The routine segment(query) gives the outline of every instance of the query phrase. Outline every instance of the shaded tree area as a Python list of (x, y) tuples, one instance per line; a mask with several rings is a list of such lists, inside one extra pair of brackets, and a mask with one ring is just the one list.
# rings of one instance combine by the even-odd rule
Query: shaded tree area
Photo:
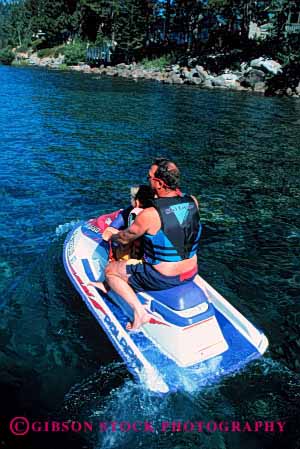
[[(223, 54), (224, 64), (228, 62), (229, 53), (236, 62), (248, 55), (256, 57), (258, 55), (277, 56), (283, 60), (292, 55), (297, 58), (299, 49), (299, 33), (290, 37), (286, 32), (286, 24), (289, 17), (300, 9), (296, 1), (282, 0), (129, 0), (16, 0), (10, 1), (0, 0), (0, 48), (21, 48), (44, 49), (79, 41), (89, 45), (100, 45), (110, 43), (117, 61), (127, 62), (145, 57), (153, 58), (166, 54), (172, 54), (176, 60), (214, 54)], [(259, 25), (269, 25), (273, 31), (263, 39), (249, 40), (249, 32), (252, 23)]]

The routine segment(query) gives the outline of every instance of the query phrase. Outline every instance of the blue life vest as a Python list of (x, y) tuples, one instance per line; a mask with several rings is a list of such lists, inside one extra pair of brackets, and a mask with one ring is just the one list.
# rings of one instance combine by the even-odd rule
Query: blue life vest
[(201, 230), (200, 217), (198, 209), (192, 197), (188, 195), (158, 198), (153, 201), (153, 205), (159, 214), (161, 222), (161, 229), (154, 235), (145, 233), (143, 237), (144, 251), (144, 260), (152, 265), (162, 262), (176, 262), (191, 258), (196, 254), (199, 244)]

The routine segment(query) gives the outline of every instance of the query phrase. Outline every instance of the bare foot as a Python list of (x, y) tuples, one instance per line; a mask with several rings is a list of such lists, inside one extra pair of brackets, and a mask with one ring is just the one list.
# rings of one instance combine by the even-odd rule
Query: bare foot
[(139, 330), (141, 326), (147, 323), (149, 323), (152, 317), (149, 313), (145, 311), (145, 313), (141, 316), (136, 313), (134, 313), (134, 320), (132, 323), (128, 323), (126, 326), (126, 329), (130, 331), (135, 331)]
[(99, 289), (100, 290), (104, 293), (108, 293), (108, 291), (104, 284), (105, 283), (99, 282), (90, 282), (86, 285), (88, 286), (92, 286)]

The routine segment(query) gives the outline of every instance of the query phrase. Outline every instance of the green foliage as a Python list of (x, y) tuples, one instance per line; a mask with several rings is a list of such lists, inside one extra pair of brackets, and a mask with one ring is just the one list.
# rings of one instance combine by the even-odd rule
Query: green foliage
[[(56, 56), (66, 50), (66, 60), (69, 65), (85, 60), (85, 44), (77, 43), (62, 47), (67, 41), (79, 39), (90, 42), (100, 48), (108, 42), (117, 42), (113, 59), (119, 62), (137, 60), (148, 56), (149, 60), (143, 62), (151, 67), (160, 68), (167, 64), (159, 58), (162, 54), (173, 52), (184, 54), (188, 57), (216, 53), (222, 54), (229, 53), (236, 49), (243, 51), (246, 57), (250, 58), (255, 50), (262, 51), (261, 55), (276, 57), (277, 53), (283, 62), (288, 63), (292, 55), (297, 53), (298, 49), (289, 43), (285, 33), (285, 26), (290, 9), (295, 2), (287, 0), (264, 0), (256, 2), (252, 0), (210, 0), (206, 1), (192, 0), (25, 0), (0, 0), (0, 48), (17, 47), (24, 49), (30, 48), (42, 55)], [(273, 8), (275, 12), (271, 21), (274, 32), (272, 46), (265, 42), (250, 42), (248, 38), (249, 22), (265, 23), (269, 21), (268, 12)], [(199, 38), (203, 31), (209, 35), (208, 42)], [(185, 35), (185, 41), (174, 40)], [(225, 19), (218, 21), (217, 16)], [(54, 55), (50, 49), (55, 48)], [(159, 59), (154, 62), (155, 56)]]
[(80, 62), (84, 62), (86, 59), (86, 44), (83, 42), (79, 41), (65, 46), (64, 49), (65, 60), (65, 64), (69, 66), (78, 64)]
[(18, 47), (17, 48), (17, 52), (23, 53), (28, 51), (30, 47), (30, 45), (23, 45), (25, 44), (22, 45)]
[(60, 64), (58, 68), (59, 70), (63, 71), (70, 70), (68, 65), (64, 64)]
[(124, 0), (121, 7), (117, 18), (115, 22), (115, 36), (118, 43), (118, 51), (123, 54), (124, 58), (128, 62), (138, 57), (145, 44), (147, 32), (147, 23), (144, 18), (144, 14), (145, 2), (142, 0)]
[(67, 45), (60, 45), (62, 46), (57, 46), (50, 48), (46, 48), (42, 49), (37, 52), (37, 56), (40, 58), (52, 57), (57, 58), (61, 53), (62, 55), (65, 53), (65, 49), (68, 49), (69, 46)]
[(15, 55), (13, 51), (8, 47), (1, 50), (0, 51), (0, 63), (7, 65), (11, 65), (15, 57)]
[(59, 55), (64, 55), (65, 53), (65, 49), (68, 48), (68, 45), (60, 45), (53, 48), (54, 52), (53, 50), (53, 55), (56, 59)]
[(100, 47), (104, 46), (112, 44), (111, 43), (111, 39), (103, 35), (103, 33), (98, 32), (97, 35), (95, 43), (95, 47)]
[(18, 60), (14, 60), (11, 64), (12, 66), (25, 67), (30, 66), (30, 62), (29, 64), (28, 60), (24, 59), (20, 59)]
[(37, 52), (37, 56), (40, 58), (51, 57), (54, 55), (53, 49), (51, 48), (45, 48), (43, 49), (42, 49)]
[(172, 63), (172, 57), (168, 55), (166, 55), (159, 58), (156, 58), (151, 60), (147, 58), (144, 58), (140, 63), (140, 65), (144, 67), (146, 69), (157, 69), (162, 70)]
[(35, 39), (35, 40), (31, 42), (31, 48), (35, 51), (39, 49), (40, 49), (44, 42), (42, 39)]

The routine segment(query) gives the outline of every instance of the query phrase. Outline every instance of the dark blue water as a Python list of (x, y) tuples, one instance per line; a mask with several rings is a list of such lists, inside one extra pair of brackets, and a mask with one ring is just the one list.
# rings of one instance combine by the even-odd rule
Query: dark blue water
[[(137, 447), (225, 449), (230, 448), (262, 449), (282, 447), (293, 449), (300, 447), (299, 419), (300, 317), (299, 297), (300, 183), (300, 101), (292, 99), (268, 98), (241, 93), (200, 90), (192, 87), (163, 85), (153, 82), (136, 82), (74, 73), (0, 67), (0, 127), (1, 131), (0, 178), (1, 203), (0, 220), (1, 313), (0, 318), (0, 398), (0, 439), (2, 447), (43, 448), (121, 448)], [(183, 189), (197, 195), (205, 228), (199, 258), (200, 274), (264, 331), (270, 340), (270, 349), (264, 358), (251, 364), (243, 371), (201, 391), (188, 391), (161, 398), (153, 396), (132, 381), (125, 367), (69, 282), (63, 269), (61, 255), (66, 232), (78, 221), (108, 212), (128, 203), (130, 185), (144, 182), (150, 162), (158, 154), (173, 158), (182, 169)], [(96, 421), (197, 421), (201, 420), (286, 421), (286, 430), (283, 434), (258, 432), (199, 433), (143, 433), (31, 434), (25, 437), (13, 437), (7, 430), (9, 418), (20, 415), (35, 419), (51, 419)]]

